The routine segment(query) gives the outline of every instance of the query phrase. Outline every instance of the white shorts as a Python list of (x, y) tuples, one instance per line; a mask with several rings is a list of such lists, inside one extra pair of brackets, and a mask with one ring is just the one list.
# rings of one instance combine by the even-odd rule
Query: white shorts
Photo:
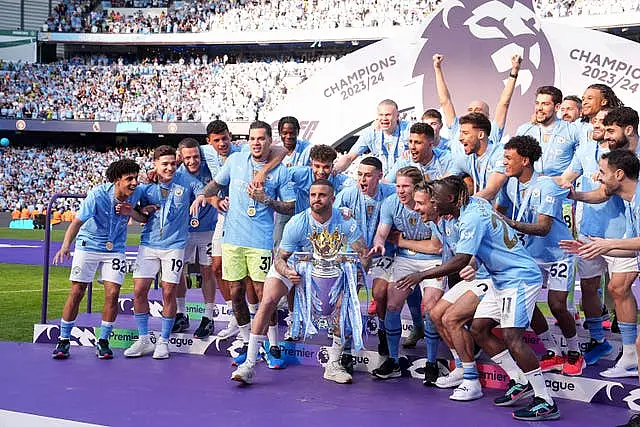
[(272, 264), (269, 270), (265, 279), (265, 283), (268, 278), (273, 278), (281, 280), (281, 281), (287, 288), (289, 292), (295, 285), (287, 278), (283, 276), (275, 269), (275, 265), (273, 264)]
[[(408, 275), (417, 272), (426, 270), (441, 265), (442, 261), (440, 259), (432, 260), (418, 260), (406, 258), (397, 255), (394, 259), (392, 273), (392, 281), (395, 282)], [(435, 288), (444, 291), (444, 283), (442, 279), (425, 279), (420, 284), (421, 289), (428, 287)]]
[(542, 263), (538, 263), (543, 279), (543, 283), (547, 288), (549, 290), (568, 292), (573, 289), (575, 282), (575, 260), (571, 257), (554, 262)]
[(371, 281), (377, 279), (381, 279), (387, 282), (392, 282), (392, 272), (393, 268), (394, 258), (390, 257), (383, 256), (372, 259), (371, 265), (367, 274)]
[(495, 286), (490, 286), (477, 308), (473, 318), (489, 318), (494, 320), (499, 323), (499, 328), (525, 328), (529, 326), (531, 320), (538, 296), (542, 287), (540, 283), (531, 285), (521, 282), (517, 288), (508, 288), (501, 290), (496, 289)]
[[(638, 262), (636, 257), (623, 258), (619, 257), (612, 257), (603, 255), (591, 260), (586, 260), (580, 257), (578, 259), (578, 276), (585, 279), (597, 277), (609, 271), (609, 274), (616, 273), (638, 272)], [(589, 239), (585, 236), (580, 234), (579, 239), (582, 241), (586, 241)]]
[(224, 234), (223, 229), (225, 216), (219, 213), (215, 229), (212, 238), (212, 247), (211, 256), (216, 257), (222, 257), (222, 239)]
[(92, 283), (97, 270), (98, 272), (98, 281), (106, 281), (121, 285), (123, 282), (127, 268), (126, 257), (124, 253), (113, 253), (91, 252), (77, 249), (74, 251), (71, 272), (68, 280), (81, 283)]
[(460, 297), (469, 291), (473, 292), (477, 296), (479, 300), (482, 300), (489, 288), (494, 286), (492, 281), (489, 277), (488, 279), (476, 279), (472, 281), (460, 281), (451, 288), (443, 295), (442, 299), (452, 304), (456, 302)]
[(192, 264), (196, 262), (196, 252), (197, 254), (198, 264), (207, 266), (211, 265), (213, 231), (206, 232), (194, 232), (190, 233), (184, 251), (184, 262)]
[(139, 247), (133, 274), (133, 278), (154, 278), (160, 270), (162, 274), (162, 281), (174, 284), (179, 284), (184, 264), (184, 249), (169, 249), (165, 250), (149, 248), (150, 247), (139, 246)]

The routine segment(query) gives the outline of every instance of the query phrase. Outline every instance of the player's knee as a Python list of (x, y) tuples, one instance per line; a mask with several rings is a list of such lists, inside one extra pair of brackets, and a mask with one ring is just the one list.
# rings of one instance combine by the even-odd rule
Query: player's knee
[(622, 299), (626, 297), (630, 294), (630, 286), (625, 286), (626, 284), (621, 280), (611, 280), (608, 284), (607, 289), (610, 294), (613, 298), (617, 300)]
[(475, 321), (471, 323), (469, 331), (473, 339), (478, 343), (484, 342), (488, 335), (489, 329), (479, 322)]
[[(458, 327), (463, 323), (457, 314), (450, 311), (446, 311), (441, 317), (441, 321), (445, 329), (450, 330), (456, 329)], [(433, 314), (431, 317), (433, 318)]]
[(385, 286), (374, 286), (373, 290), (372, 291), (373, 297), (376, 302), (385, 300), (387, 296), (387, 290)]
[(86, 288), (85, 286), (77, 285), (73, 285), (71, 288), (70, 295), (74, 301), (81, 301), (84, 296)]
[(568, 311), (567, 306), (566, 299), (550, 299), (548, 302), (550, 310), (553, 316), (557, 318), (560, 315)]

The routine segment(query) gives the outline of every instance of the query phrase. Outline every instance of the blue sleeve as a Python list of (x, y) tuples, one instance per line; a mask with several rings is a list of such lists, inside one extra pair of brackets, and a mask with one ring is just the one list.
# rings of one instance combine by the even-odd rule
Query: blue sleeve
[(463, 154), (453, 153), (452, 156), (451, 166), (449, 171), (451, 175), (459, 175), (470, 174), (467, 167), (467, 155)]
[(299, 221), (297, 221), (298, 217), (294, 217), (293, 219), (289, 221), (285, 224), (282, 237), (279, 248), (284, 251), (289, 252), (294, 252), (300, 249), (298, 242), (300, 234), (299, 229)]
[(355, 220), (354, 219), (350, 219), (346, 221), (346, 224), (348, 228), (348, 244), (351, 245), (357, 240), (362, 237), (362, 233)]
[(370, 151), (370, 146), (375, 136), (375, 132), (372, 127), (370, 127), (362, 133), (356, 142), (352, 147), (348, 153), (354, 153), (358, 155), (364, 154), (368, 151)]
[(191, 197), (192, 201), (194, 200), (197, 195), (203, 192), (204, 188), (204, 186), (201, 181), (195, 178), (193, 178), (189, 180), (189, 186), (192, 194)]
[(570, 164), (570, 170), (581, 175), (583, 174), (583, 170), (582, 163), (580, 159), (587, 154), (583, 152), (585, 151), (585, 150), (581, 148), (586, 146), (584, 145), (583, 145), (579, 147), (578, 148), (574, 154), (574, 155)]
[(310, 156), (311, 144), (308, 144), (304, 149), (302, 153), (300, 158), (303, 166), (311, 166)]
[(308, 175), (309, 171), (309, 166), (291, 166), (293, 167), (287, 168), (288, 172), (288, 181), (293, 182), (297, 186), (304, 183)]
[(508, 192), (508, 185), (511, 178), (509, 178), (504, 184), (501, 188), (496, 196), (495, 203), (496, 205), (500, 207), (508, 208), (510, 207), (512, 203), (509, 197)]
[(89, 219), (93, 217), (95, 213), (97, 208), (96, 203), (96, 192), (97, 191), (93, 190), (88, 193), (86, 197), (81, 204), (80, 208), (76, 217), (84, 223)]
[(387, 173), (384, 177), (384, 179), (390, 183), (396, 184), (396, 177), (397, 171), (401, 168), (400, 165), (401, 161), (396, 161), (389, 169)]
[(234, 163), (235, 158), (237, 158), (238, 154), (232, 154), (222, 166), (214, 178), (214, 181), (219, 185), (224, 186), (228, 186), (230, 183), (230, 176), (231, 164)]
[(239, 145), (240, 152), (243, 152), (248, 153), (250, 150), (249, 145), (248, 143), (244, 143)]
[(500, 142), (499, 141), (495, 143), (498, 144), (500, 148), (495, 149), (492, 154), (492, 156), (490, 160), (492, 169), (492, 173), (497, 172), (505, 175), (504, 160), (504, 151)]
[(459, 117), (456, 116), (451, 126), (447, 128), (446, 123), (444, 126), (448, 131), (448, 139), (452, 140), (453, 139), (454, 139), (459, 131)]
[(394, 206), (392, 198), (386, 198), (383, 202), (380, 213), (380, 224), (393, 225), (394, 223), (393, 219), (394, 215)]
[(495, 121), (491, 121), (491, 130), (490, 134), (489, 139), (495, 143), (500, 143), (504, 132), (504, 127), (500, 128)]
[(439, 160), (444, 169), (445, 173), (454, 174), (450, 171), (452, 170), (454, 166), (454, 162), (452, 154), (447, 150), (442, 150), (437, 148), (433, 150), (438, 152)]
[(459, 239), (456, 245), (456, 253), (468, 254), (474, 256), (478, 253), (484, 233), (484, 222), (480, 215), (473, 212), (471, 212), (460, 218), (459, 227)]
[(351, 203), (347, 199), (348, 188), (344, 188), (337, 194), (334, 202), (333, 205), (334, 208), (349, 207), (350, 207)]
[(546, 182), (540, 187), (541, 193), (541, 201), (538, 210), (538, 214), (546, 215), (552, 217), (562, 217), (562, 205), (568, 193), (569, 189), (562, 189), (553, 182)]
[(280, 166), (278, 172), (278, 183), (276, 191), (278, 196), (281, 201), (295, 201), (296, 197), (295, 193), (291, 185), (289, 185), (289, 174), (286, 168)]

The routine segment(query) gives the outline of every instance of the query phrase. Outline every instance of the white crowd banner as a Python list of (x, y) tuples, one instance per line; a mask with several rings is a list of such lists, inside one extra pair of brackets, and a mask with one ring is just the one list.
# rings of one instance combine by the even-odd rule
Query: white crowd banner
[(560, 88), (564, 95), (582, 95), (588, 85), (599, 83), (609, 85), (625, 104), (635, 108), (640, 107), (640, 44), (599, 31), (542, 21), (535, 15), (531, 1), (467, 0), (452, 0), (444, 3), (418, 31), (395, 38), (385, 39), (358, 50), (325, 67), (290, 93), (281, 106), (265, 119), (274, 124), (280, 117), (290, 115), (298, 118), (306, 129), (303, 136), (315, 143), (333, 144), (368, 126), (374, 118), (378, 102), (387, 98), (395, 100), (401, 110), (413, 110), (411, 115), (419, 118), (426, 108), (440, 108), (436, 92), (432, 56), (437, 53), (444, 55), (443, 70), (458, 115), (464, 114), (469, 101), (480, 99), (486, 101), (493, 111), (510, 73), (512, 56), (517, 53), (524, 57), (509, 111), (506, 131), (513, 133), (517, 126), (529, 120), (534, 110), (535, 92), (539, 86), (552, 85)]

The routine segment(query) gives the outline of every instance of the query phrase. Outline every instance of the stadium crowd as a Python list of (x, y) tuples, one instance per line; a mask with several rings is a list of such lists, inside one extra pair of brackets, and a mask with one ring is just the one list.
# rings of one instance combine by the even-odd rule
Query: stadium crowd
[(147, 121), (186, 121), (207, 122), (216, 118), (232, 121), (251, 120), (274, 109), (289, 91), (336, 57), (324, 57), (308, 62), (267, 60), (251, 62), (229, 63), (226, 54), (221, 58), (193, 57), (172, 62), (145, 60), (126, 65), (122, 60), (113, 62), (103, 56), (73, 59), (47, 64), (0, 63), (0, 118), (62, 120)]
[[(166, 33), (201, 32), (221, 30), (230, 31), (257, 31), (303, 29), (321, 29), (408, 26), (418, 24), (438, 6), (440, 0), (393, 0), (382, 2), (367, 0), (320, 0), (313, 2), (297, 0), (252, 1), (222, 0), (209, 1), (199, 0), (184, 2), (180, 7), (165, 11), (149, 13), (142, 5), (155, 6), (158, 2), (128, 1), (124, 3), (142, 6), (130, 16), (115, 9), (101, 8), (91, 9), (91, 2), (84, 0), (64, 0), (55, 7), (43, 26), (43, 31), (58, 32), (129, 33)], [(575, 15), (594, 15), (628, 13), (640, 10), (639, 0), (535, 0), (535, 6), (541, 16), (552, 17)]]
[[(42, 212), (53, 194), (60, 193), (86, 194), (92, 187), (105, 182), (105, 171), (110, 163), (120, 158), (125, 157), (135, 160), (144, 171), (149, 170), (152, 166), (149, 148), (115, 148), (103, 152), (81, 147), (74, 148), (70, 147), (24, 148), (10, 146), (1, 149), (0, 162), (0, 211), (11, 211), (27, 209), (30, 214), (28, 220), (35, 212)], [(73, 203), (61, 202), (57, 209), (74, 210), (77, 206)]]

